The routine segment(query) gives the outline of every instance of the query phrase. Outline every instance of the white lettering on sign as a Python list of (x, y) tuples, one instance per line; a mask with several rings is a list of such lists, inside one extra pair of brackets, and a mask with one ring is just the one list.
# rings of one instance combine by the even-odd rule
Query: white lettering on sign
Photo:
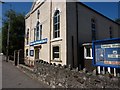
[(43, 39), (38, 41), (32, 42), (29, 44), (32, 46), (33, 45), (40, 44), (47, 43), (47, 38)]
[(120, 54), (108, 54), (108, 58), (120, 58)]
[(101, 48), (120, 48), (120, 43), (116, 43), (118, 44), (107, 44), (101, 45)]

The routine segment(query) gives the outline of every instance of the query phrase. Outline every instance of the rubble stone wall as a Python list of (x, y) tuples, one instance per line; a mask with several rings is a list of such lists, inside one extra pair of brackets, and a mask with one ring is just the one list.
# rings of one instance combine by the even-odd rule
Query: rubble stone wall
[(78, 71), (78, 69), (73, 69), (69, 66), (70, 67), (58, 65), (53, 64), (49, 64), (46, 62), (40, 61), (36, 63), (36, 67), (32, 70), (27, 70), (29, 69), (21, 66), (21, 70), (22, 69), (28, 74), (32, 77), (37, 79), (38, 80), (43, 81), (43, 82), (48, 84), (49, 85), (53, 88), (119, 88), (120, 90), (120, 86), (119, 82), (120, 78), (118, 77), (113, 77), (113, 76), (109, 74), (103, 75), (96, 75), (96, 71), (94, 71), (91, 73), (86, 71), (85, 69), (81, 71)]

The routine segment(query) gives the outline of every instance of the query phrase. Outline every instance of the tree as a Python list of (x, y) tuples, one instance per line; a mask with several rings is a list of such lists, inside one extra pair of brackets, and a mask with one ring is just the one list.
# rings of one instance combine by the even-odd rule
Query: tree
[(120, 18), (119, 18), (115, 20), (116, 22), (120, 24)]
[(6, 17), (3, 23), (2, 32), (2, 51), (5, 55), (6, 53), (7, 40), (7, 36), (8, 30), (9, 21), (10, 19), (10, 24), (9, 39), (9, 55), (13, 55), (14, 51), (15, 50), (24, 49), (24, 41), (25, 27), (25, 22), (24, 15), (20, 13), (16, 13), (15, 11), (11, 10), (10, 10), (6, 12), (5, 17)]

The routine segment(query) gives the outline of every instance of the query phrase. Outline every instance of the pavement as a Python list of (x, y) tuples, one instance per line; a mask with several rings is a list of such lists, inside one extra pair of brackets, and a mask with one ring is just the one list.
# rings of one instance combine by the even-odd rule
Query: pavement
[(2, 89), (2, 55), (0, 53), (0, 89)]
[[(15, 66), (14, 67), (13, 63), (4, 61), (2, 59), (2, 88), (52, 88), (50, 86), (44, 83), (33, 79), (28, 76), (24, 73), (23, 72), (23, 71), (19, 69)], [(0, 67), (1, 69), (1, 65)]]

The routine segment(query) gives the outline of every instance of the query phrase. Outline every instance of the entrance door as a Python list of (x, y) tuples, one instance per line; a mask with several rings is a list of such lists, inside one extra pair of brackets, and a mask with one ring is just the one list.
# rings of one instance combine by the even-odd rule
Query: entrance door
[(37, 47), (35, 50), (35, 59), (39, 59), (39, 49)]

